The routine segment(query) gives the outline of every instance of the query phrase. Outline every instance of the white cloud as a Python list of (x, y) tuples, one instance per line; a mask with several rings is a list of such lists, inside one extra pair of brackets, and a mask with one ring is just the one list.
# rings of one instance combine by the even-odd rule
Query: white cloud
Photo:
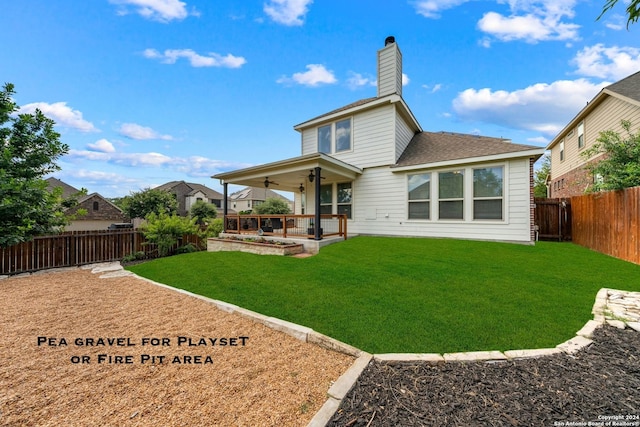
[(225, 56), (212, 52), (207, 55), (200, 55), (190, 49), (168, 49), (161, 53), (154, 49), (147, 49), (143, 52), (143, 56), (150, 59), (157, 59), (166, 64), (175, 64), (179, 58), (186, 58), (193, 67), (215, 67), (238, 68), (247, 62), (245, 58), (228, 54)]
[(308, 11), (308, 7), (314, 0), (270, 0), (269, 2), (264, 4), (264, 12), (274, 21), (281, 24), (289, 26), (299, 26), (303, 24), (304, 18)]
[(185, 18), (189, 15), (199, 15), (194, 11), (189, 13), (186, 8), (186, 3), (178, 0), (109, 0), (111, 3), (119, 6), (118, 12), (121, 16), (130, 13), (127, 5), (135, 9), (135, 12), (147, 19), (153, 20), (166, 23), (172, 20), (181, 20)]
[[(508, 17), (495, 12), (487, 12), (478, 23), (478, 29), (502, 41), (523, 40), (530, 43), (547, 40), (578, 40), (579, 25), (562, 21), (567, 18), (571, 19), (575, 16), (574, 7), (577, 0), (507, 0), (498, 3), (509, 3), (511, 13)], [(488, 41), (484, 39), (483, 44), (488, 47)]]
[(324, 65), (318, 64), (310, 64), (305, 67), (309, 70), (305, 72), (294, 73), (291, 77), (284, 76), (277, 80), (278, 83), (291, 84), (298, 84), (306, 86), (315, 87), (324, 84), (332, 84), (338, 82), (332, 71), (326, 69)]
[(361, 74), (353, 72), (350, 72), (347, 81), (347, 86), (351, 89), (355, 89), (360, 87), (369, 86), (377, 86), (377, 80), (370, 76), (366, 76), (366, 77)]
[(572, 62), (577, 65), (577, 74), (592, 77), (596, 77), (606, 79), (618, 80), (636, 72), (640, 69), (640, 48), (632, 47), (619, 47), (617, 46), (607, 47), (602, 44), (597, 44), (593, 46), (587, 46), (577, 53)]
[(20, 108), (19, 113), (23, 113), (32, 114), (37, 108), (46, 116), (54, 120), (58, 125), (75, 129), (85, 132), (96, 132), (98, 131), (91, 122), (84, 120), (82, 112), (73, 109), (65, 104), (67, 102), (59, 102), (51, 104), (43, 102), (37, 102), (24, 105)]
[(443, 86), (443, 85), (439, 83), (432, 86), (426, 85), (422, 85), (423, 88), (427, 90), (431, 93), (435, 93), (441, 90)]
[(71, 149), (65, 157), (67, 161), (83, 160), (103, 162), (117, 165), (125, 167), (157, 167), (169, 169), (191, 176), (205, 177), (209, 177), (213, 174), (229, 169), (238, 169), (250, 166), (244, 163), (235, 163), (207, 158), (199, 156), (183, 157), (171, 157), (157, 152), (137, 153), (101, 152), (95, 151)]
[[(507, 4), (510, 10), (510, 15), (504, 15), (494, 11), (487, 12), (478, 22), (478, 28), (489, 35), (503, 41), (523, 40), (532, 43), (544, 40), (577, 40), (580, 26), (566, 21), (574, 17), (574, 7), (578, 0), (497, 0), (497, 4)], [(440, 17), (442, 11), (459, 6), (472, 0), (421, 0), (412, 2), (417, 13), (425, 17), (435, 19)], [(484, 39), (479, 43), (485, 47), (490, 47), (490, 40)]]
[(468, 89), (460, 93), (453, 102), (453, 108), (460, 118), (464, 120), (491, 123), (512, 128), (534, 131), (553, 136), (605, 86), (610, 83), (594, 84), (585, 79), (579, 79), (574, 81), (557, 81), (550, 84), (541, 83), (510, 92), (502, 90), (493, 91), (489, 88), (479, 89)]
[(450, 9), (470, 1), (471, 0), (422, 0), (418, 1), (414, 1), (413, 4), (415, 8), (417, 13), (425, 17), (430, 18), (437, 18), (441, 17), (440, 12), (447, 9)]
[(528, 138), (527, 141), (528, 142), (539, 145), (547, 145), (550, 141), (550, 139), (542, 136), (537, 136), (539, 137)]
[(121, 174), (92, 170), (80, 169), (78, 170), (72, 170), (64, 174), (67, 176), (84, 180), (90, 183), (98, 183), (101, 185), (109, 184), (132, 183), (138, 182), (136, 179), (127, 177)]
[(409, 84), (410, 82), (410, 78), (404, 72), (402, 75), (402, 86), (405, 86)]
[(131, 139), (140, 140), (152, 140), (156, 139), (165, 140), (171, 140), (174, 138), (170, 135), (164, 135), (160, 134), (151, 128), (142, 126), (134, 123), (125, 123), (120, 126), (119, 132), (120, 134)]
[(112, 153), (116, 151), (115, 148), (112, 143), (105, 139), (101, 139), (93, 143), (87, 144), (87, 146), (90, 150), (95, 151), (107, 153)]

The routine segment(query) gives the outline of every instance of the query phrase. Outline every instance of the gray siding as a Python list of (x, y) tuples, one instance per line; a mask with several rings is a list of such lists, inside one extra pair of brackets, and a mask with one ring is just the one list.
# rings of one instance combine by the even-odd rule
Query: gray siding
[(608, 97), (597, 106), (584, 118), (585, 138), (585, 147), (580, 149), (578, 146), (578, 138), (577, 123), (575, 128), (568, 131), (568, 135), (564, 137), (565, 153), (565, 158), (562, 162), (560, 159), (560, 143), (556, 144), (551, 151), (551, 172), (552, 178), (558, 177), (585, 164), (587, 160), (580, 155), (585, 149), (594, 146), (601, 131), (612, 130), (621, 134), (626, 135), (620, 124), (622, 119), (631, 121), (633, 131), (640, 129), (640, 107), (631, 104), (614, 97)]
[[(466, 220), (461, 221), (419, 220), (408, 220), (407, 173), (392, 173), (389, 168), (367, 168), (354, 185), (354, 214), (348, 225), (349, 233), (358, 234), (413, 236), (490, 240), (526, 242), (530, 242), (529, 165), (528, 159), (517, 159), (512, 161), (487, 164), (465, 165), (456, 167), (472, 168), (493, 165), (503, 165), (505, 169), (504, 221), (474, 221), (470, 214), (473, 202), (472, 197), (465, 197)], [(435, 218), (436, 206), (436, 192), (432, 190), (432, 218)], [(465, 188), (467, 196), (471, 194), (469, 179)], [(441, 170), (424, 170), (433, 173)]]
[(381, 97), (396, 93), (401, 96), (402, 92), (402, 55), (395, 42), (378, 51), (378, 97)]
[(398, 112), (396, 112), (396, 123), (395, 127), (396, 137), (396, 144), (395, 157), (394, 162), (396, 162), (404, 151), (414, 135), (413, 131), (411, 129), (406, 121), (402, 118)]

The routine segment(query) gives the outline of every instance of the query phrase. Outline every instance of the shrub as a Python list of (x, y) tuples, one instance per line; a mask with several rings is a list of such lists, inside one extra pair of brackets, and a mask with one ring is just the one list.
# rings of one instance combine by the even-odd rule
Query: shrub
[(190, 215), (192, 218), (196, 218), (196, 224), (203, 225), (209, 223), (212, 219), (217, 217), (217, 209), (213, 204), (209, 203), (199, 200), (191, 207), (190, 211)]
[(289, 214), (291, 211), (288, 203), (282, 199), (274, 198), (267, 198), (263, 204), (256, 206), (254, 210), (256, 214), (262, 215), (267, 214)]
[(192, 219), (180, 217), (174, 214), (170, 216), (165, 213), (159, 214), (151, 213), (146, 218), (146, 224), (141, 228), (147, 243), (156, 244), (158, 249), (158, 255), (161, 257), (169, 255), (172, 247), (178, 244), (180, 238), (185, 234), (195, 234), (199, 230), (195, 223), (196, 219)]

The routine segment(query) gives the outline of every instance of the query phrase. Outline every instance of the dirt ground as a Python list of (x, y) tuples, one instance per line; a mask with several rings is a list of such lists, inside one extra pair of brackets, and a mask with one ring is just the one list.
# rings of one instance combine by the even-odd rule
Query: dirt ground
[(303, 342), (242, 317), (224, 312), (204, 301), (166, 289), (132, 277), (101, 279), (85, 269), (0, 280), (0, 426), (298, 426), (306, 425), (325, 402), (330, 385), (352, 364), (354, 358)]

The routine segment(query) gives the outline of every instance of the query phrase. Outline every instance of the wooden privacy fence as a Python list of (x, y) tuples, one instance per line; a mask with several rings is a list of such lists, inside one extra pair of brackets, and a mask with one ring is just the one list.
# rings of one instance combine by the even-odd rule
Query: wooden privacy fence
[[(5, 248), (0, 248), (0, 274), (7, 275), (61, 267), (68, 267), (94, 263), (122, 260), (125, 256), (144, 251), (146, 258), (152, 258), (156, 256), (156, 246), (152, 244), (146, 244), (142, 232), (135, 230), (120, 230), (106, 231), (69, 232), (55, 235), (36, 237), (31, 241)], [(199, 247), (200, 241), (197, 235), (185, 235), (176, 247), (190, 243)]]
[(640, 186), (622, 190), (598, 193), (572, 197), (573, 217), (573, 242), (580, 245), (633, 263), (640, 264)]
[(572, 203), (571, 199), (546, 198), (535, 198), (535, 215), (534, 222), (537, 227), (538, 237), (539, 240), (546, 240), (565, 241), (572, 240)]

